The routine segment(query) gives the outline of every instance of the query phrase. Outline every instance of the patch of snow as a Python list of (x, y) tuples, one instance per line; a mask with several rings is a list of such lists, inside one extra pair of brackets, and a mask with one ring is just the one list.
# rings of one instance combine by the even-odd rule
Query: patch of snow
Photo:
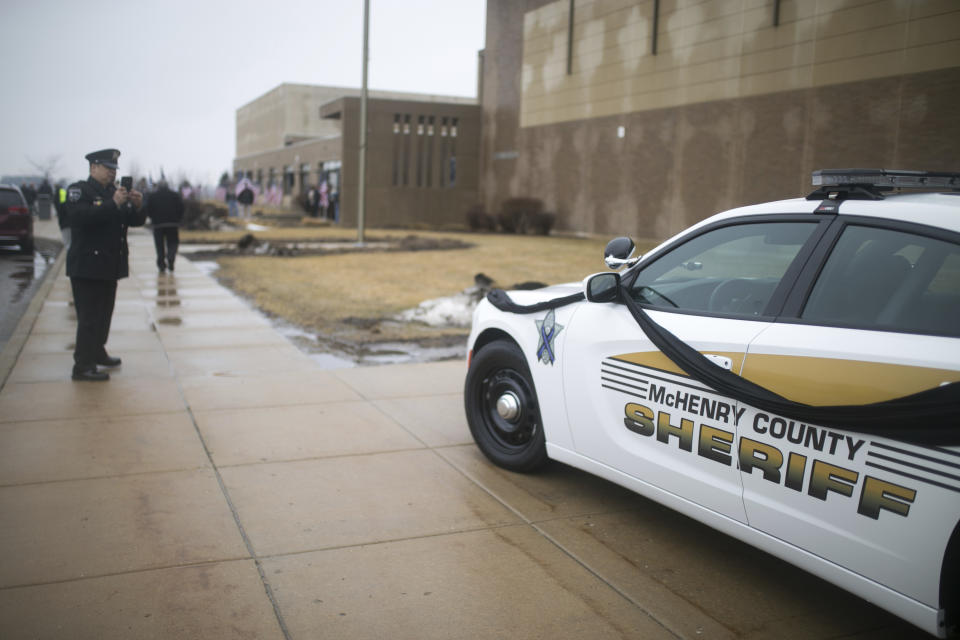
[(403, 311), (396, 315), (394, 319), (404, 322), (421, 322), (430, 326), (439, 327), (467, 327), (471, 325), (473, 312), (483, 295), (483, 291), (477, 287), (471, 287), (456, 295), (427, 300), (421, 303), (417, 307)]
[(215, 261), (196, 261), (192, 263), (192, 264), (205, 275), (211, 275), (219, 268), (219, 264)]

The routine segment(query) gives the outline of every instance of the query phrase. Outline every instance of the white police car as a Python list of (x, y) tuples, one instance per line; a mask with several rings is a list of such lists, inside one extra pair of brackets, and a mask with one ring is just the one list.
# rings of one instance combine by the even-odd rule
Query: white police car
[[(614, 481), (833, 582), (942, 638), (957, 630), (960, 599), (960, 174), (862, 170), (816, 171), (810, 197), (739, 208), (707, 218), (640, 258), (630, 258), (634, 243), (621, 237), (607, 246), (607, 265), (623, 271), (597, 274), (579, 283), (531, 291), (494, 292), (476, 308), (470, 339), (464, 405), (472, 433), (483, 454), (507, 470), (531, 471), (552, 458)], [(945, 192), (906, 193), (912, 187)]]

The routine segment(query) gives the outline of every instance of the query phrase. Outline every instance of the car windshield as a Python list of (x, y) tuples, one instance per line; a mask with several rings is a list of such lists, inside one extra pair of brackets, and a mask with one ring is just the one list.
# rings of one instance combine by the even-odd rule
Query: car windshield
[(738, 315), (761, 315), (783, 276), (816, 226), (816, 222), (761, 222), (726, 226), (703, 233), (669, 251), (641, 271), (631, 287), (631, 295), (639, 302), (657, 307)]

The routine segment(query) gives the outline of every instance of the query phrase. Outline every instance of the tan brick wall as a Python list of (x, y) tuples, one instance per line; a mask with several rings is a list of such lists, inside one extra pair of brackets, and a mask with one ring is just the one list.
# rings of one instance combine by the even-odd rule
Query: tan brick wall
[[(279, 149), (300, 139), (339, 136), (341, 132), (340, 121), (321, 118), (320, 106), (347, 96), (358, 97), (361, 93), (360, 89), (352, 88), (285, 83), (278, 86), (238, 109), (236, 113), (236, 141), (238, 158)], [(399, 99), (466, 104), (477, 104), (474, 99), (388, 91), (370, 90), (367, 96), (372, 99)]]
[(521, 126), (533, 126), (787, 91), (805, 89), (922, 72), (960, 65), (960, 2), (948, 0), (782, 0), (779, 26), (773, 26), (773, 0), (663, 0), (660, 4), (657, 55), (651, 53), (653, 0), (577, 0), (575, 7), (572, 74), (567, 75), (568, 0), (558, 0), (524, 14), (523, 27)]
[[(394, 100), (369, 100), (368, 105), (368, 131), (366, 209), (365, 225), (369, 227), (410, 227), (463, 228), (467, 209), (479, 201), (477, 160), (479, 156), (480, 124), (478, 105)], [(344, 98), (342, 102), (341, 114), (343, 130), (343, 163), (341, 207), (341, 225), (348, 227), (356, 225), (358, 206), (359, 116), (359, 98)], [(452, 185), (440, 179), (442, 152), (441, 120), (445, 117), (458, 119), (455, 149), (456, 165), (456, 182)], [(394, 134), (394, 118), (396, 114), (410, 114), (411, 122), (410, 134)], [(434, 116), (434, 135), (417, 134), (418, 116)], [(394, 184), (394, 166), (401, 170), (405, 161), (408, 171), (408, 184)], [(403, 137), (410, 139), (405, 151), (406, 160), (397, 155), (397, 149), (403, 150)], [(421, 181), (417, 183), (417, 163), (421, 162)], [(430, 170), (429, 185), (427, 177), (428, 157)]]
[[(649, 16), (651, 0), (576, 0), (577, 43), (588, 42), (594, 49), (581, 45), (571, 79), (566, 77), (566, 16), (570, 0), (488, 0), (482, 108), (481, 193), (486, 209), (496, 213), (504, 199), (514, 196), (538, 197), (557, 215), (557, 230), (664, 238), (711, 214), (734, 206), (803, 195), (810, 191), (810, 171), (821, 168), (872, 167), (960, 171), (960, 53), (957, 49), (959, 1), (782, 0), (781, 27), (762, 26), (746, 39), (731, 25), (772, 18), (772, 0), (662, 0), (660, 54), (651, 62), (646, 39), (640, 46), (627, 38), (631, 16)], [(563, 83), (584, 82), (589, 78), (619, 77), (597, 88), (624, 95), (597, 101), (589, 84), (572, 90)], [(600, 21), (590, 12), (599, 8), (611, 16)], [(526, 64), (540, 56), (536, 74)], [(816, 36), (812, 44), (803, 44), (804, 33)], [(650, 97), (642, 109), (632, 101)], [(607, 28), (587, 31), (590, 22)], [(540, 125), (523, 119), (546, 118)], [(891, 16), (908, 17), (898, 24)], [(531, 29), (542, 32), (534, 41)], [(540, 102), (529, 101), (540, 91)]]
[(319, 106), (356, 90), (331, 87), (284, 83), (236, 110), (236, 141), (238, 158), (283, 148), (291, 138), (336, 136), (340, 133), (339, 122), (321, 119), (319, 113)]

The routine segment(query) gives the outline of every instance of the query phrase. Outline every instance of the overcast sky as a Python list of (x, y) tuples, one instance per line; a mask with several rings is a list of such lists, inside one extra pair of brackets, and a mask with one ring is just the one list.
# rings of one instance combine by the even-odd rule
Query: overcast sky
[[(172, 179), (183, 173), (192, 180), (215, 181), (223, 171), (230, 169), (235, 150), (235, 110), (283, 82), (361, 87), (362, 0), (231, 2), (200, 0), (0, 0), (0, 57), (4, 62), (0, 83), (0, 175), (36, 173), (31, 161), (46, 167), (57, 159), (53, 176), (79, 180), (88, 174), (85, 153), (110, 146), (122, 150), (119, 175), (134, 169), (158, 177), (161, 166)], [(486, 0), (370, 0), (370, 43), (368, 88), (476, 97), (477, 55), (484, 45)]]

